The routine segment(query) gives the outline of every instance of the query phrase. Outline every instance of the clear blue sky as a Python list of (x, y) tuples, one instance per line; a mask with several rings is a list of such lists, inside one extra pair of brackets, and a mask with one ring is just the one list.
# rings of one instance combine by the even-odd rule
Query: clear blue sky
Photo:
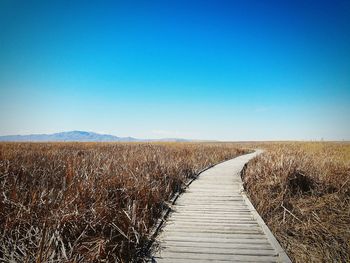
[(324, 139), (333, 140), (350, 139), (350, 1), (342, 1), (191, 1), (29, 1), (1, 0), (0, 8), (0, 135), (15, 134), (46, 133), (71, 130), (84, 130), (144, 138), (177, 137), (203, 139), (236, 140)]

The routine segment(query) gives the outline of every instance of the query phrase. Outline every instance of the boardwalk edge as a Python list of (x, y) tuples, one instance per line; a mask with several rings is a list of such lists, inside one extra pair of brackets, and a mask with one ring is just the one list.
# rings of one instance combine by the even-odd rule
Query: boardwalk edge
[(245, 165), (240, 174), (241, 183), (240, 188), (241, 186), (241, 195), (242, 195), (245, 202), (255, 218), (270, 242), (278, 254), (279, 260), (279, 262), (290, 263), (292, 262), (276, 238), (266, 224), (254, 207), (246, 193), (246, 192), (243, 185), (242, 177), (242, 173), (244, 170), (246, 166)]

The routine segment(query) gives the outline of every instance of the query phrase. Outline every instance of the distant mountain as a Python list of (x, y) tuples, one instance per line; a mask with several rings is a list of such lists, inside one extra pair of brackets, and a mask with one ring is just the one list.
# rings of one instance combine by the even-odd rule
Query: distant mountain
[(166, 139), (139, 139), (131, 137), (119, 137), (111, 135), (105, 134), (100, 134), (92, 132), (80, 131), (67, 131), (69, 132), (64, 132), (49, 134), (42, 134), (20, 135), (14, 135), (0, 136), (0, 141), (4, 141), (23, 142), (27, 141), (34, 142), (130, 142), (153, 141), (169, 141), (184, 142), (189, 140), (183, 139), (172, 138)]

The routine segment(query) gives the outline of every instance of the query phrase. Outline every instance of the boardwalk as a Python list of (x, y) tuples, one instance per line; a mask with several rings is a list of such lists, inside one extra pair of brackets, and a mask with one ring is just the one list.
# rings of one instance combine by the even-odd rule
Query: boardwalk
[(217, 165), (201, 174), (198, 179), (193, 182), (188, 189), (177, 201), (162, 231), (157, 238), (161, 247), (153, 259), (157, 262), (193, 262), (197, 263), (202, 262), (291, 262), (242, 191), (242, 182), (239, 175), (245, 163), (261, 152), (258, 151), (252, 154), (244, 155)]

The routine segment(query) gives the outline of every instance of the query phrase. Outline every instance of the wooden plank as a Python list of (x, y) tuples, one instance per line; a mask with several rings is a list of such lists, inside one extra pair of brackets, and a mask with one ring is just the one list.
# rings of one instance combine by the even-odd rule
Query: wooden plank
[[(167, 258), (158, 258), (153, 260), (157, 261), (155, 262), (164, 263), (211, 263), (216, 262), (223, 263), (232, 262), (231, 260), (227, 259), (220, 260), (218, 259), (214, 260), (208, 259), (199, 258), (201, 259), (185, 259)], [(233, 262), (248, 262), (246, 261), (240, 261), (236, 260)], [(277, 262), (275, 261), (265, 261), (268, 262)]]
[(246, 223), (228, 222), (229, 223), (211, 222), (202, 222), (199, 224), (196, 222), (187, 222), (186, 222), (170, 221), (166, 222), (166, 227), (168, 227), (172, 225), (176, 225), (178, 227), (190, 227), (194, 228), (199, 226), (206, 227), (211, 227), (209, 226), (216, 227), (223, 227), (221, 228), (228, 227), (238, 227), (242, 228), (255, 227), (259, 227), (260, 229), (259, 224), (258, 224), (254, 221)]
[(176, 204), (179, 205), (210, 205), (214, 206), (218, 205), (223, 206), (241, 205), (244, 206), (243, 200), (228, 200), (224, 201), (208, 200), (200, 200), (192, 199), (194, 200), (180, 201)]
[(186, 195), (186, 198), (184, 197), (179, 200), (193, 200), (191, 199), (196, 198), (204, 201), (208, 200), (223, 201), (235, 200), (241, 198), (240, 200), (242, 200), (242, 196), (229, 196), (231, 195), (223, 196), (204, 196), (196, 195), (192, 194), (194, 195)]
[[(161, 258), (168, 259), (182, 259), (184, 263), (185, 262), (190, 259), (211, 260), (227, 260), (237, 262), (237, 261), (256, 262), (274, 262), (278, 261), (276, 256), (272, 256), (266, 255), (267, 256), (255, 255), (234, 255), (220, 254), (198, 253), (195, 252), (191, 253), (192, 252), (184, 253), (168, 252), (165, 250), (161, 254)], [(172, 262), (174, 261), (170, 261), (168, 262)], [(163, 261), (158, 261), (161, 262)]]
[(182, 232), (178, 232), (174, 231), (174, 232), (169, 231), (166, 232), (168, 233), (164, 233), (164, 237), (179, 237), (192, 238), (202, 238), (200, 237), (207, 238), (211, 238), (232, 239), (252, 239), (256, 240), (260, 239), (262, 240), (266, 240), (266, 236), (265, 235), (261, 233), (256, 234), (244, 233), (244, 234), (225, 232), (227, 233), (212, 233), (208, 232), (194, 233), (190, 232), (186, 233)]
[[(245, 215), (247, 214), (252, 215), (249, 211), (238, 209), (232, 209), (224, 211), (222, 211), (219, 209), (210, 209), (182, 208), (178, 208), (174, 211), (176, 212), (181, 213), (202, 214), (213, 215), (219, 215), (219, 214), (223, 216), (238, 215)], [(171, 218), (171, 213), (170, 216)], [(254, 219), (254, 214), (253, 217)]]
[(162, 241), (167, 242), (171, 241), (182, 242), (201, 242), (205, 243), (212, 242), (210, 243), (229, 244), (269, 244), (269, 243), (267, 239), (260, 239), (232, 238), (234, 237), (230, 238), (208, 237), (187, 237), (181, 236), (183, 237), (175, 236), (170, 236), (164, 237), (163, 236), (159, 238), (160, 244)]
[(246, 248), (248, 249), (234, 248), (225, 248), (219, 247), (221, 248), (215, 247), (216, 248), (210, 247), (200, 247), (196, 246), (192, 247), (168, 246), (170, 247), (165, 247), (165, 248), (167, 252), (180, 253), (191, 253), (212, 254), (216, 254), (232, 256), (233, 255), (245, 255), (250, 256), (248, 255), (261, 256), (270, 256), (274, 257), (278, 255), (277, 254), (273, 249), (271, 250), (257, 249), (252, 249)]
[(237, 249), (253, 249), (274, 250), (270, 244), (268, 243), (227, 243), (199, 242), (179, 241), (163, 241), (162, 244), (163, 247), (175, 246), (176, 247), (191, 247), (212, 248), (218, 248)]
[(217, 217), (219, 216), (223, 218), (224, 219), (229, 218), (227, 219), (239, 217), (241, 218), (243, 217), (251, 219), (254, 216), (250, 213), (226, 213), (219, 211), (215, 212), (211, 211), (211, 214), (207, 213), (202, 213), (202, 215), (197, 212), (197, 213), (186, 211), (186, 213), (177, 211), (171, 214), (172, 217), (192, 217), (190, 216), (206, 218), (207, 217)]
[(225, 233), (232, 234), (262, 234), (263, 232), (260, 228), (250, 229), (244, 228), (246, 229), (238, 228), (220, 228), (218, 227), (214, 228), (210, 228), (208, 227), (200, 229), (200, 228), (195, 229), (185, 228), (173, 227), (169, 227), (168, 226), (167, 231), (171, 233), (175, 232), (180, 233), (199, 233), (197, 234), (204, 233), (210, 233), (227, 234)]
[(245, 214), (250, 214), (251, 216), (251, 211), (248, 209), (231, 209), (227, 208), (226, 210), (217, 209), (209, 208), (205, 210), (204, 209), (188, 207), (177, 207), (173, 209), (172, 212), (177, 212), (182, 213), (184, 212), (189, 213), (193, 212), (196, 213), (205, 211), (208, 213), (213, 213), (232, 214), (238, 214), (236, 213)]
[[(248, 212), (244, 209), (246, 208), (234, 208), (226, 207), (228, 209), (224, 210), (223, 210), (225, 207), (219, 207), (213, 208), (206, 206), (200, 206), (202, 207), (196, 206), (188, 206), (186, 207), (178, 207), (174, 208), (172, 212), (170, 212), (169, 218), (171, 218), (173, 212), (180, 212), (189, 213), (192, 211), (200, 211), (204, 213), (205, 211), (214, 213), (218, 213), (222, 212), (223, 214), (226, 213), (233, 213), (242, 211), (244, 212)], [(255, 216), (249, 212), (248, 211), (249, 214)]]
[(196, 204), (180, 205), (182, 204), (176, 205), (180, 208), (184, 207), (188, 208), (205, 209), (205, 208), (212, 209), (220, 209), (224, 211), (227, 209), (233, 208), (238, 209), (244, 209), (248, 208), (244, 205), (242, 204), (236, 204), (232, 203), (229, 205), (220, 205), (202, 204)]
[(258, 224), (255, 220), (251, 219), (247, 220), (239, 219), (234, 219), (232, 218), (227, 220), (223, 220), (205, 219), (193, 219), (195, 218), (190, 219), (182, 218), (181, 220), (178, 218), (172, 218), (166, 221), (166, 223), (168, 224), (178, 223), (199, 224), (208, 224), (212, 223), (213, 224), (232, 225), (236, 225), (240, 224), (245, 225), (254, 225)]
[(237, 214), (233, 215), (221, 214), (216, 214), (210, 215), (206, 214), (202, 216), (200, 214), (196, 214), (192, 213), (191, 214), (179, 213), (180, 214), (172, 215), (172, 218), (175, 220), (181, 219), (200, 220), (206, 221), (204, 220), (210, 220), (229, 221), (238, 219), (247, 220), (253, 220), (253, 219), (252, 215)]
[(258, 224), (254, 225), (241, 225), (243, 224), (236, 225), (232, 225), (212, 224), (214, 225), (208, 224), (203, 227), (202, 225), (194, 224), (187, 224), (175, 223), (173, 224), (167, 225), (167, 229), (179, 229), (179, 231), (187, 231), (200, 229), (213, 230), (229, 230), (227, 231), (233, 230), (231, 231), (238, 230), (257, 230), (262, 231), (262, 230)]

